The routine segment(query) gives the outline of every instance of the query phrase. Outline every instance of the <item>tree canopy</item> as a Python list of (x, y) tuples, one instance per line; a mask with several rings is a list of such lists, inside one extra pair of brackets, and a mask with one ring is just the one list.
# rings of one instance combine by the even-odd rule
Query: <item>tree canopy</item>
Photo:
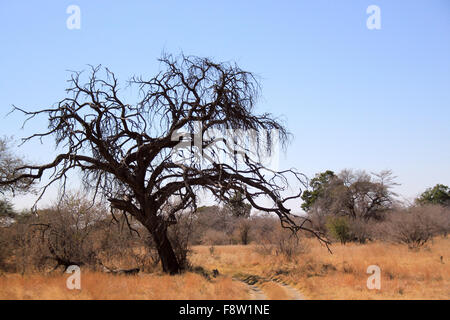
[[(22, 159), (14, 154), (11, 149), (11, 139), (5, 137), (0, 139), (0, 181), (11, 179), (21, 174), (21, 170), (15, 170), (19, 167), (25, 165)], [(30, 191), (34, 182), (29, 179), (21, 179), (14, 183), (10, 184), (0, 184), (0, 218), (4, 218), (6, 217), (13, 218), (16, 214), (13, 205), (8, 197), (12, 193)]]
[(305, 211), (309, 211), (317, 200), (322, 196), (325, 190), (330, 183), (333, 178), (337, 178), (334, 172), (330, 170), (320, 173), (316, 174), (316, 176), (310, 181), (309, 185), (311, 188), (311, 190), (305, 190), (302, 194), (301, 199), (304, 201), (301, 206)]
[(0, 138), (0, 181), (9, 181), (14, 180), (14, 182), (8, 183), (0, 183), (0, 194), (4, 195), (9, 192), (22, 192), (29, 191), (34, 181), (28, 178), (18, 178), (24, 171), (23, 166), (25, 165), (23, 160), (19, 157), (14, 154), (11, 149), (10, 138), (2, 137), (4, 138)]
[(450, 188), (447, 186), (442, 184), (438, 184), (434, 186), (434, 187), (426, 189), (416, 200), (417, 203), (422, 204), (436, 204), (446, 206), (450, 206)]
[(396, 184), (390, 170), (384, 171), (377, 174), (369, 174), (364, 171), (342, 170), (337, 176), (330, 170), (317, 174), (315, 178), (311, 180), (312, 191), (305, 191), (302, 196), (305, 201), (302, 206), (310, 213), (325, 215), (336, 215), (347, 216), (354, 219), (359, 218), (367, 220), (373, 218), (380, 218), (380, 215), (394, 204), (394, 199), (395, 193), (390, 189)]
[[(176, 222), (173, 218), (175, 212), (195, 209), (199, 191), (206, 191), (220, 201), (228, 201), (238, 191), (251, 206), (260, 211), (276, 214), (285, 228), (309, 231), (325, 242), (321, 234), (296, 221), (285, 202), (300, 198), (301, 192), (285, 195), (291, 182), (296, 180), (303, 184), (303, 175), (295, 170), (274, 170), (263, 165), (258, 156), (263, 151), (270, 153), (275, 147), (272, 137), (275, 131), (282, 146), (286, 146), (288, 131), (276, 117), (268, 113), (258, 114), (254, 111), (259, 94), (260, 85), (254, 75), (231, 63), (217, 63), (207, 58), (165, 55), (159, 60), (163, 68), (157, 75), (149, 79), (132, 77), (128, 86), (137, 88), (139, 93), (137, 101), (124, 101), (118, 79), (108, 68), (92, 67), (85, 80), (82, 72), (72, 73), (66, 97), (54, 106), (36, 111), (29, 111), (16, 107), (29, 120), (39, 115), (46, 115), (49, 121), (48, 130), (26, 137), (24, 142), (52, 135), (58, 148), (65, 150), (45, 165), (25, 165), (15, 168), (23, 174), (2, 178), (0, 184), (11, 186), (26, 180), (40, 180), (45, 172), (50, 172), (50, 177), (42, 192), (54, 182), (60, 181), (64, 191), (70, 170), (79, 169), (82, 173), (85, 187), (108, 200), (114, 210), (120, 210), (141, 222), (151, 233), (157, 246), (164, 272), (177, 273), (181, 267), (175, 256), (167, 234), (168, 227)], [(249, 148), (248, 140), (253, 141), (256, 148)]]
[(247, 203), (245, 203), (245, 199), (241, 193), (239, 192), (235, 192), (229, 199), (227, 205), (227, 206), (230, 211), (235, 217), (239, 217), (248, 218), (250, 215), (251, 209), (251, 205)]

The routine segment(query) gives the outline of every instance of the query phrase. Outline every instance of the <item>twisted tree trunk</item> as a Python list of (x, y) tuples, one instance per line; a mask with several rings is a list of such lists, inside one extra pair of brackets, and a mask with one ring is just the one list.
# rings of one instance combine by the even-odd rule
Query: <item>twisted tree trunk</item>
[(152, 233), (153, 238), (158, 252), (161, 260), (162, 266), (164, 272), (172, 274), (176, 274), (180, 272), (181, 268), (175, 254), (171, 244), (167, 235), (167, 227), (162, 230), (157, 230)]
[(171, 274), (176, 274), (181, 271), (181, 267), (179, 262), (176, 256), (171, 243), (168, 236), (167, 224), (162, 219), (156, 218), (153, 219), (144, 225), (148, 230), (152, 236), (162, 264), (163, 272)]

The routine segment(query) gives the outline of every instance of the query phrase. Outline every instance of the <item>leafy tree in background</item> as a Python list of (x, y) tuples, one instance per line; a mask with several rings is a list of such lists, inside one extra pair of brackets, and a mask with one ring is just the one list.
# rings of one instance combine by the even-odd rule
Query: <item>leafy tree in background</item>
[(434, 187), (426, 189), (416, 200), (417, 203), (421, 205), (430, 204), (436, 204), (446, 206), (450, 206), (450, 188), (447, 186), (442, 184), (438, 184), (434, 186)]
[[(11, 152), (10, 138), (2, 137), (4, 138), (0, 138), (0, 180), (12, 179), (24, 171), (14, 169), (24, 165), (23, 160)], [(14, 191), (19, 193), (31, 190), (32, 182), (30, 179), (25, 179), (9, 185), (4, 185), (0, 184), (0, 201), (0, 217), (3, 221), (4, 218), (13, 218), (17, 214), (10, 200), (6, 197), (8, 193), (12, 193), (14, 196)]]
[(229, 199), (227, 203), (227, 206), (233, 216), (237, 217), (248, 218), (250, 215), (251, 208), (252, 208), (250, 204), (244, 202), (245, 198), (243, 197), (242, 193), (238, 191), (233, 194)]
[[(22, 159), (17, 156), (13, 154), (9, 140), (12, 140), (5, 137), (0, 138), (0, 180), (13, 180), (25, 172), (25, 169), (17, 169), (25, 165)], [(4, 195), (8, 192), (22, 192), (29, 191), (34, 181), (28, 178), (24, 178), (13, 182), (9, 184), (0, 184), (0, 195)]]
[(302, 203), (301, 208), (306, 211), (309, 211), (317, 200), (323, 195), (326, 188), (330, 183), (333, 178), (337, 178), (334, 172), (330, 170), (320, 173), (316, 174), (315, 178), (312, 179), (309, 184), (312, 190), (305, 190), (300, 198), (305, 202)]
[(395, 193), (391, 191), (391, 188), (396, 185), (395, 178), (390, 170), (369, 174), (364, 171), (355, 171), (346, 169), (341, 171), (337, 176), (331, 171), (327, 171), (318, 175), (311, 181), (312, 191), (303, 193), (302, 197), (305, 201), (303, 206), (309, 214), (322, 216), (331, 215), (347, 216), (352, 219), (361, 219), (368, 220), (373, 218), (377, 219), (381, 218), (383, 212), (391, 208), (394, 204)]
[(230, 197), (227, 203), (227, 207), (232, 216), (239, 219), (238, 225), (237, 230), (238, 228), (238, 237), (242, 245), (247, 245), (250, 241), (251, 220), (250, 222), (249, 219), (250, 215), (252, 206), (244, 201), (246, 199), (241, 192), (237, 191)]
[(15, 212), (12, 204), (6, 199), (0, 199), (0, 218), (5, 217), (13, 217), (15, 214)]

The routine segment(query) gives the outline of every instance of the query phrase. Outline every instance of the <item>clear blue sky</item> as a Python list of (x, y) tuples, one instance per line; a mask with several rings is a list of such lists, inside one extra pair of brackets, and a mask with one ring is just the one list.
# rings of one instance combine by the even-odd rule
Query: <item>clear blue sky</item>
[[(151, 75), (159, 69), (156, 61), (162, 51), (212, 57), (221, 61), (235, 61), (243, 68), (258, 74), (262, 80), (264, 94), (258, 109), (283, 116), (295, 138), (282, 161), (282, 167), (295, 167), (309, 175), (328, 169), (338, 171), (344, 168), (365, 169), (369, 171), (392, 169), (402, 185), (396, 190), (408, 199), (436, 183), (450, 184), (450, 0), (406, 1), (186, 1), (1, 1), (0, 8), (0, 112), (1, 118), (0, 135), (21, 137), (47, 125), (45, 119), (31, 123), (22, 131), (18, 114), (3, 118), (13, 104), (29, 108), (48, 106), (63, 98), (69, 70), (83, 70), (89, 64), (102, 64), (113, 70), (123, 82), (133, 74)], [(49, 161), (53, 151), (51, 144), (26, 145), (19, 151), (23, 156), (36, 162)], [(368, 30), (366, 26), (366, 8), (373, 4), (381, 8), (381, 30)], [(66, 28), (67, 8), (72, 3), (81, 8), (81, 30), (70, 30)], [(30, 204), (28, 198), (18, 198), (14, 201), (19, 208)]]

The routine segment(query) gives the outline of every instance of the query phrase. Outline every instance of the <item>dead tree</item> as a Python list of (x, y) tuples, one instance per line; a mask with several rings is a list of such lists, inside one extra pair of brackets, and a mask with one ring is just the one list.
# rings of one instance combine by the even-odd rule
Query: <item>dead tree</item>
[[(254, 108), (259, 92), (259, 85), (253, 74), (245, 71), (230, 63), (216, 63), (206, 58), (164, 55), (160, 60), (163, 70), (150, 80), (134, 76), (129, 82), (129, 86), (138, 88), (139, 96), (131, 103), (124, 102), (121, 94), (116, 76), (107, 69), (92, 66), (86, 82), (82, 81), (83, 73), (74, 72), (69, 81), (68, 96), (54, 106), (37, 111), (28, 111), (14, 106), (27, 117), (26, 121), (39, 115), (46, 115), (49, 120), (48, 130), (23, 139), (25, 143), (31, 139), (53, 136), (58, 147), (64, 150), (51, 163), (35, 166), (28, 165), (17, 168), (20, 172), (27, 171), (10, 179), (0, 181), (0, 185), (11, 185), (23, 179), (39, 180), (46, 171), (50, 172), (50, 178), (42, 190), (41, 196), (50, 184), (61, 180), (64, 189), (69, 171), (79, 169), (83, 175), (83, 180), (87, 187), (109, 200), (112, 207), (125, 212), (136, 219), (149, 230), (155, 242), (165, 273), (178, 273), (181, 267), (175, 255), (167, 234), (168, 225), (175, 223), (173, 213), (196, 207), (199, 191), (203, 190), (221, 201), (228, 201), (237, 191), (257, 210), (277, 214), (282, 225), (295, 231), (305, 230), (313, 233), (326, 243), (319, 233), (306, 227), (304, 219), (295, 219), (286, 205), (286, 201), (298, 199), (302, 191), (286, 194), (290, 182), (303, 186), (304, 176), (294, 170), (277, 171), (268, 169), (257, 157), (249, 157), (250, 150), (240, 134), (229, 135), (230, 130), (237, 132), (251, 132), (257, 147), (256, 155), (261, 151), (271, 152), (274, 146), (270, 138), (271, 132), (278, 131), (280, 143), (284, 146), (288, 139), (288, 133), (282, 123), (270, 114), (255, 114)], [(163, 210), (169, 202), (177, 204), (171, 206), (171, 213)], [(228, 156), (224, 161), (223, 154)]]

